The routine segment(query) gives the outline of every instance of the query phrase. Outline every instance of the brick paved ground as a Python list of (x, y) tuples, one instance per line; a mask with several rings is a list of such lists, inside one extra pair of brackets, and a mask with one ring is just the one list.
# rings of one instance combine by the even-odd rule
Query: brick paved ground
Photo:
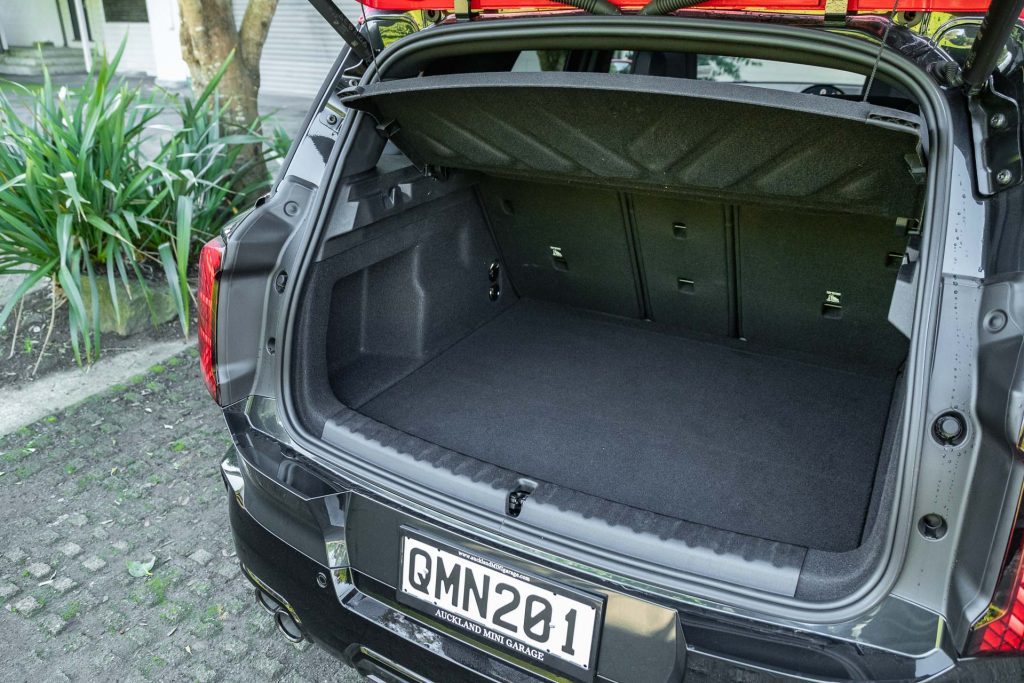
[[(226, 502), (217, 467), (229, 442), (218, 410), (208, 399), (191, 354), (153, 368), (149, 374), (0, 439), (0, 679), (43, 681), (151, 680), (170, 681), (360, 681), (356, 673), (310, 644), (290, 645), (278, 635), (268, 615), (255, 605), (248, 584), (240, 577), (227, 526)], [(1019, 659), (979, 660), (940, 679), (952, 683), (1024, 681), (1024, 668)], [(773, 676), (736, 669), (716, 660), (688, 658), (687, 681), (698, 683), (778, 680)], [(144, 559), (152, 553), (157, 559), (150, 578), (132, 578), (125, 561)]]
[[(153, 368), (149, 374), (0, 439), (0, 622), (0, 672), (5, 680), (282, 680), (287, 681), (360, 680), (356, 674), (316, 647), (288, 644), (277, 633), (270, 618), (254, 604), (251, 590), (240, 576), (227, 525), (226, 501), (217, 466), (229, 442), (219, 412), (207, 397), (191, 354)], [(126, 569), (127, 560), (141, 560), (155, 554), (157, 562), (149, 578), (133, 578)]]

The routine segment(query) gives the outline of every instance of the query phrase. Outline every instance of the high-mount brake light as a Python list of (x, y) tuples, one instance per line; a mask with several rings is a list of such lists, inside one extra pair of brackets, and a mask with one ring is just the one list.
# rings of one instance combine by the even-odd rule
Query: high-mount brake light
[(201, 369), (204, 381), (213, 399), (219, 403), (219, 385), (217, 373), (217, 311), (221, 268), (225, 247), (224, 241), (219, 236), (205, 244), (200, 254), (199, 263), (199, 283), (197, 299), (199, 324), (198, 335), (198, 346)]

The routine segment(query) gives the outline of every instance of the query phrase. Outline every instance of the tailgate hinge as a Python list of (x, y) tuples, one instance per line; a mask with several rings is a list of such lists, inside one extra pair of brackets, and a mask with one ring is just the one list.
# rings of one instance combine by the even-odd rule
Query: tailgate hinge
[(970, 112), (976, 172), (979, 194), (992, 195), (1020, 184), (1024, 178), (1024, 163), (1020, 139), (1021, 133), (1021, 116), (1019, 104), (1014, 98), (998, 92), (991, 77), (987, 83), (979, 92), (970, 95), (968, 99)]
[(454, 0), (453, 7), (454, 15), (459, 22), (472, 20), (474, 16), (471, 7), (471, 0)]
[(824, 14), (824, 25), (827, 27), (840, 27), (845, 26), (848, 9), (849, 0), (826, 0)]
[(373, 61), (374, 53), (372, 46), (365, 36), (360, 32), (332, 0), (307, 0), (351, 48), (353, 53), (367, 66)]

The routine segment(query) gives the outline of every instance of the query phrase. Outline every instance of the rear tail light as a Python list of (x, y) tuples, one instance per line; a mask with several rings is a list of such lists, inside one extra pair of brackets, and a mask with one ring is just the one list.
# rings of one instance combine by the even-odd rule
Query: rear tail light
[(201, 251), (199, 261), (199, 283), (197, 299), (199, 324), (198, 335), (198, 346), (201, 369), (204, 381), (213, 399), (219, 402), (219, 384), (217, 374), (217, 309), (221, 268), (225, 245), (222, 238), (218, 237), (205, 244)]
[(974, 627), (967, 649), (970, 655), (1024, 654), (1024, 562), (1021, 557), (1024, 552), (1024, 521), (1019, 510), (1007, 550), (996, 591), (988, 610)]

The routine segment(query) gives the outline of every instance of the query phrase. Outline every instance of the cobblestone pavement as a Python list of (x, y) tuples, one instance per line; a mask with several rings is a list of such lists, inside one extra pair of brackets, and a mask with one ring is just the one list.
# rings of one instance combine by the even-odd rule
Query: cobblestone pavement
[[(5, 680), (209, 680), (358, 681), (360, 676), (308, 642), (293, 646), (279, 636), (269, 616), (256, 606), (247, 583), (241, 578), (230, 537), (225, 498), (217, 467), (229, 441), (219, 412), (206, 395), (192, 353), (155, 367), (146, 375), (0, 439), (0, 643), (0, 673)], [(133, 578), (126, 563), (145, 560), (152, 554), (157, 559), (149, 577)]]
[[(147, 374), (0, 439), (0, 681), (338, 681), (352, 683), (364, 680), (331, 656), (308, 643), (288, 644), (276, 631), (269, 616), (256, 606), (249, 585), (240, 575), (230, 537), (224, 492), (218, 469), (229, 440), (220, 414), (205, 392), (191, 352), (154, 367)], [(1021, 659), (978, 660), (941, 678), (950, 683), (983, 683), (1024, 680)], [(727, 663), (690, 657), (685, 680), (700, 683), (779, 680), (774, 676), (735, 669)], [(157, 558), (150, 577), (133, 578), (126, 562), (146, 560), (151, 554)]]

